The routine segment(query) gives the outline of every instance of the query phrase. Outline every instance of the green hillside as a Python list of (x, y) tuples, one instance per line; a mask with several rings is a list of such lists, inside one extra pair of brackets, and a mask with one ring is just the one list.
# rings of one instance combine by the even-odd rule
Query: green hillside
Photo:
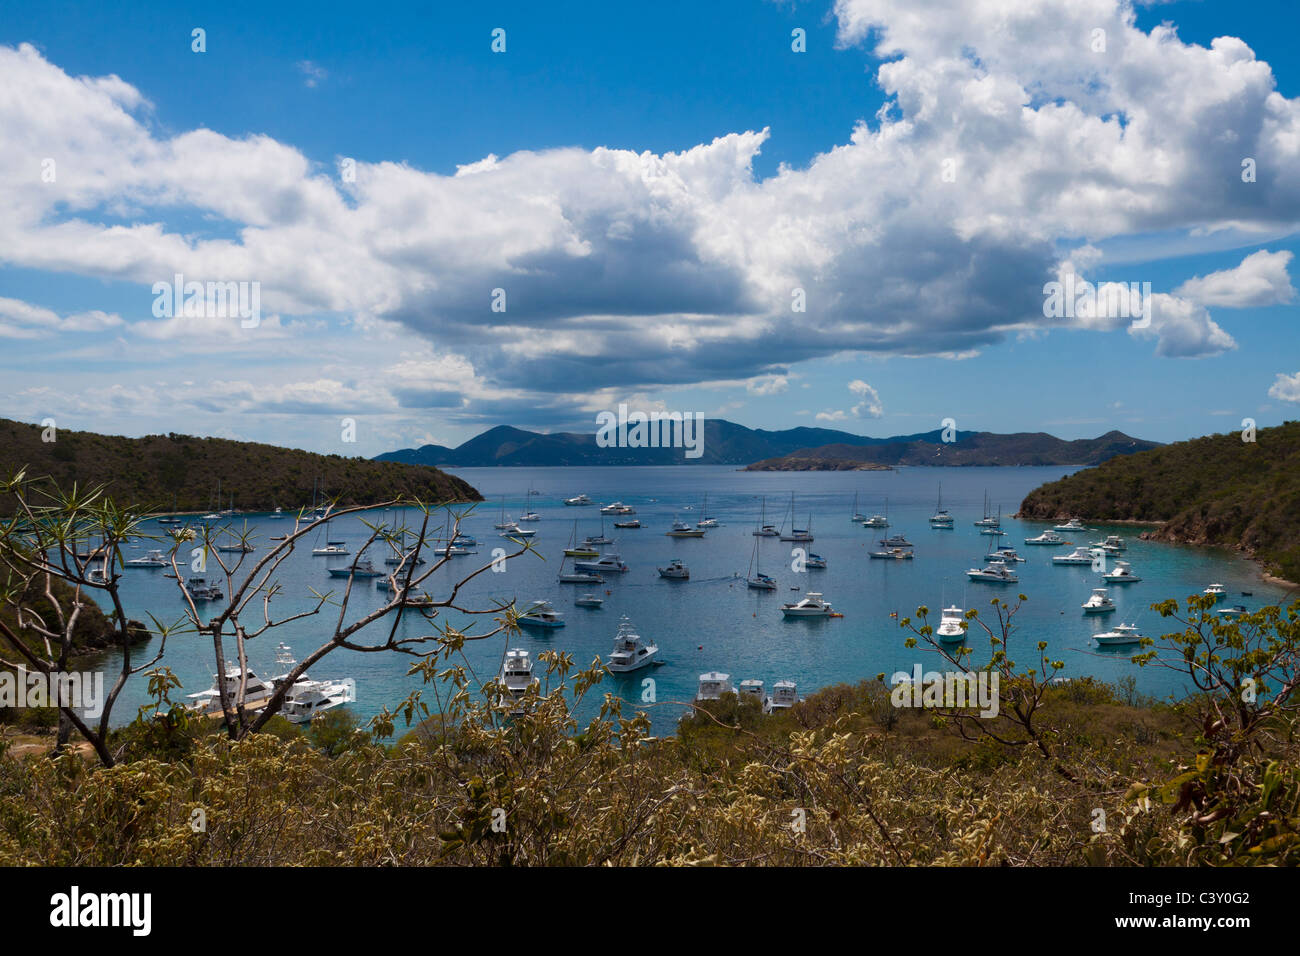
[(463, 481), (432, 467), (319, 454), (262, 444), (173, 434), (148, 436), (136, 439), (59, 429), (54, 442), (43, 442), (41, 427), (0, 419), (0, 474), (9, 475), (24, 467), (31, 478), (50, 476), (64, 486), (108, 484), (111, 497), (125, 504), (158, 510), (202, 511), (214, 508), (218, 479), (226, 508), (233, 493), (237, 510), (295, 509), (312, 504), (313, 484), (318, 481), (322, 496), (339, 497), (341, 504), (367, 504), (402, 496), (428, 502), (482, 500), (476, 490)]
[(1114, 459), (1035, 489), (1021, 504), (1020, 517), (1054, 519), (1076, 515), (1087, 520), (1130, 520), (1164, 522), (1154, 536), (1165, 540), (1239, 548), (1263, 561), (1268, 569), (1292, 581), (1300, 581), (1300, 422), (1288, 422), (1281, 426), (1258, 430), (1255, 442), (1243, 442), (1239, 432), (1204, 437)]

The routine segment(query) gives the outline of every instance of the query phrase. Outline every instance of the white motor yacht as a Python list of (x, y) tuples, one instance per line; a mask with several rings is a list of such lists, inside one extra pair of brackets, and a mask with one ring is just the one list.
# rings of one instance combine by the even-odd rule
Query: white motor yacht
[(1133, 572), (1130, 564), (1125, 561), (1116, 561), (1112, 570), (1103, 574), (1104, 580), (1111, 584), (1128, 584), (1140, 582), (1141, 578)]
[(614, 642), (614, 647), (607, 665), (609, 671), (617, 673), (631, 672), (652, 664), (659, 651), (658, 645), (642, 637), (634, 629), (625, 616), (620, 623)]
[(575, 569), (581, 571), (589, 571), (599, 573), (619, 573), (626, 572), (630, 569), (622, 560), (620, 555), (615, 552), (606, 552), (596, 560), (575, 560), (574, 565)]
[(742, 699), (753, 699), (761, 706), (765, 703), (764, 682), (760, 679), (751, 679), (742, 680), (738, 686), (738, 696)]
[(1110, 613), (1116, 611), (1116, 605), (1110, 597), (1106, 588), (1094, 588), (1089, 598), (1081, 607), (1085, 614), (1101, 614)]
[(711, 671), (700, 675), (696, 701), (718, 700), (725, 694), (735, 692), (730, 679), (730, 675), (722, 672)]
[(533, 663), (527, 650), (519, 649), (510, 649), (506, 653), (499, 677), (500, 682), (504, 688), (502, 703), (513, 705), (512, 714), (522, 714), (522, 701), (530, 691), (539, 688), (541, 682), (533, 674)]
[(789, 709), (801, 700), (797, 694), (797, 686), (794, 681), (786, 680), (778, 680), (773, 686), (773, 694), (764, 700), (764, 712), (769, 714), (776, 710)]
[(1066, 540), (1054, 530), (1049, 529), (1041, 534), (1024, 540), (1024, 545), (1036, 545), (1041, 546), (1058, 545), (1066, 543)]
[(1092, 548), (1085, 546), (1078, 546), (1071, 554), (1053, 556), (1052, 563), (1058, 565), (1092, 565), (1097, 559), (1097, 555)]
[(666, 568), (656, 568), (660, 577), (675, 580), (689, 580), (689, 570), (679, 559), (673, 559)]
[(935, 633), (936, 639), (942, 643), (960, 643), (966, 638), (966, 630), (964, 626), (964, 609), (952, 605), (942, 611), (940, 623)]
[(222, 589), (214, 584), (209, 584), (204, 577), (191, 577), (185, 583), (186, 590), (192, 599), (196, 601), (221, 600), (224, 596)]
[(587, 506), (592, 504), (590, 498), (584, 493), (568, 499), (564, 499), (565, 506)]
[(597, 595), (589, 593), (586, 593), (574, 599), (574, 605), (580, 607), (598, 609), (602, 607), (604, 602), (603, 598)]
[(796, 603), (786, 603), (781, 606), (781, 611), (785, 617), (828, 617), (833, 613), (831, 604), (823, 600), (823, 595), (818, 592), (809, 592), (802, 600)]
[(693, 527), (687, 523), (679, 520), (675, 520), (670, 530), (664, 533), (668, 536), (676, 538), (701, 538), (705, 536), (706, 532), (704, 528)]
[(159, 568), (168, 566), (169, 563), (164, 556), (162, 550), (148, 550), (144, 556), (131, 559), (124, 562), (124, 567), (141, 568)]
[(969, 569), (967, 573), (969, 580), (988, 583), (1007, 584), (1018, 582), (1018, 575), (1009, 569), (1003, 561), (995, 560), (989, 562), (984, 569)]
[(1223, 600), (1227, 593), (1225, 586), (1220, 583), (1214, 583), (1204, 589), (1203, 593), (1208, 596), (1212, 596), (1217, 601)]
[(1084, 526), (1079, 518), (1075, 517), (1068, 520), (1066, 523), (1055, 526), (1054, 530), (1058, 532), (1087, 532), (1093, 530)]
[(369, 578), (385, 576), (386, 572), (375, 568), (371, 561), (367, 559), (360, 559), (345, 567), (328, 569), (329, 576), (340, 578)]
[(545, 629), (553, 629), (565, 626), (562, 614), (554, 609), (549, 601), (537, 600), (528, 605), (517, 619), (520, 626)]
[(1101, 646), (1117, 646), (1138, 644), (1143, 639), (1136, 625), (1124, 624), (1118, 624), (1112, 631), (1096, 634), (1093, 639)]

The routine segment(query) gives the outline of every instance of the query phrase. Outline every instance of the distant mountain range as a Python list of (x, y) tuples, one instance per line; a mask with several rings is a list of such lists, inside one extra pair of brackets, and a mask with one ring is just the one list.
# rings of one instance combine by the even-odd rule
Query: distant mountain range
[(1091, 440), (1066, 441), (1044, 433), (1001, 435), (984, 432), (956, 432), (956, 442), (943, 443), (941, 430), (905, 436), (874, 438), (831, 429), (802, 427), (773, 431), (749, 428), (723, 419), (705, 420), (703, 448), (699, 458), (687, 458), (683, 448), (625, 448), (597, 446), (595, 432), (545, 434), (507, 426), (496, 426), (457, 447), (430, 445), (384, 453), (375, 460), (446, 467), (714, 464), (745, 466), (758, 470), (829, 470), (899, 465), (1019, 465), (1096, 464), (1111, 457), (1157, 447), (1157, 443), (1139, 440), (1115, 431)]

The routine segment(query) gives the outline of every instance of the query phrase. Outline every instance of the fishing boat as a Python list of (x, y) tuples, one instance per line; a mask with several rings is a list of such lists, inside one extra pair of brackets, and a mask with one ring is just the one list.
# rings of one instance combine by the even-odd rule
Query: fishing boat
[(1053, 556), (1052, 561), (1054, 565), (1093, 565), (1098, 556), (1091, 547), (1080, 546), (1068, 555), (1059, 555)]
[(562, 614), (554, 609), (549, 601), (537, 600), (530, 603), (518, 617), (518, 623), (522, 626), (544, 629), (553, 629), (565, 626)]
[(942, 507), (942, 503), (941, 484), (940, 483), (935, 515), (930, 516), (929, 523), (932, 528), (939, 529), (953, 529), (955, 526), (954, 519), (947, 509)]
[(869, 558), (879, 560), (907, 560), (914, 559), (914, 551), (907, 548), (895, 547), (881, 551), (873, 551), (869, 552)]
[(1112, 570), (1103, 574), (1103, 579), (1112, 584), (1128, 584), (1140, 582), (1141, 578), (1133, 572), (1130, 564), (1125, 561), (1116, 561)]
[(602, 607), (604, 602), (603, 598), (597, 595), (590, 593), (586, 593), (574, 598), (574, 606), (587, 608), (598, 609)]
[(675, 520), (670, 530), (665, 532), (666, 536), (677, 538), (701, 538), (705, 536), (706, 532), (703, 528), (694, 528), (687, 523), (680, 520)]
[(1083, 525), (1079, 518), (1075, 517), (1068, 520), (1066, 523), (1054, 526), (1054, 531), (1067, 533), (1074, 532), (1087, 532), (1092, 530)]
[(1220, 583), (1214, 583), (1204, 589), (1203, 593), (1207, 596), (1212, 596), (1216, 602), (1225, 599), (1227, 592), (1225, 586)]
[(204, 577), (191, 577), (185, 583), (186, 590), (191, 598), (195, 601), (223, 600), (224, 593), (220, 587), (214, 584), (209, 584)]
[[(320, 713), (355, 701), (355, 683), (352, 679), (334, 680), (314, 680), (304, 673), (299, 676), (286, 692), (281, 703), (280, 714), (293, 723), (307, 723)], [(277, 665), (285, 667), (285, 673), (273, 679), (273, 685), (276, 690), (287, 681), (289, 674), (297, 664), (287, 644), (280, 643), (276, 659)]]
[(344, 578), (369, 578), (385, 576), (386, 572), (375, 568), (371, 561), (367, 559), (358, 559), (351, 564), (341, 568), (331, 568), (327, 570), (331, 577)]
[(761, 707), (765, 701), (764, 688), (764, 680), (751, 678), (740, 681), (738, 688), (738, 697), (743, 700), (752, 699)]
[(661, 578), (676, 580), (689, 580), (689, 569), (683, 564), (681, 560), (673, 559), (666, 568), (657, 568), (657, 572)]
[(642, 527), (639, 519), (634, 518), (629, 520), (614, 523), (614, 527), (617, 529), (636, 529)]
[(625, 615), (621, 621), (614, 642), (614, 647), (606, 667), (612, 673), (628, 673), (650, 665), (654, 662), (659, 650), (657, 644), (640, 636), (634, 629)]
[(565, 506), (588, 506), (593, 503), (588, 496), (584, 493), (571, 498), (564, 499)]
[(169, 563), (164, 556), (162, 550), (148, 550), (144, 556), (131, 559), (125, 561), (124, 566), (130, 568), (159, 568), (168, 566)]
[(1096, 643), (1101, 646), (1122, 646), (1138, 644), (1143, 640), (1137, 626), (1129, 624), (1118, 624), (1112, 631), (1100, 633), (1094, 636)]
[(989, 562), (985, 568), (981, 569), (973, 568), (967, 571), (967, 575), (970, 580), (987, 583), (1008, 584), (1018, 582), (1018, 575), (1007, 567), (1003, 561), (994, 560)]
[(696, 700), (703, 701), (719, 700), (725, 694), (734, 693), (734, 688), (731, 682), (729, 674), (713, 671), (700, 674)]
[(1041, 546), (1060, 545), (1068, 542), (1059, 534), (1053, 530), (1048, 529), (1041, 534), (1024, 540), (1024, 545)]
[(606, 552), (596, 560), (575, 560), (574, 565), (575, 569), (583, 571), (590, 571), (600, 573), (621, 573), (629, 570), (628, 566), (623, 562), (620, 555), (615, 552)]
[(533, 664), (528, 651), (515, 648), (506, 652), (498, 679), (503, 688), (501, 703), (512, 707), (511, 714), (523, 714), (522, 704), (529, 692), (537, 690), (540, 686), (540, 681), (533, 674)]
[(951, 606), (942, 610), (940, 624), (936, 631), (936, 637), (939, 642), (949, 644), (960, 643), (966, 639), (966, 629), (963, 609), (955, 606)]
[(1094, 588), (1089, 598), (1081, 607), (1085, 614), (1104, 614), (1114, 612), (1117, 608), (1114, 602), (1110, 597), (1106, 588)]
[(797, 694), (797, 686), (795, 682), (790, 680), (779, 680), (773, 684), (773, 694), (765, 698), (763, 708), (764, 713), (771, 713), (777, 710), (788, 709), (801, 701)]
[(765, 496), (763, 496), (762, 501), (760, 522), (758, 529), (751, 533), (757, 537), (779, 537), (780, 531), (774, 526), (766, 523), (765, 502)]
[(747, 585), (750, 589), (763, 590), (776, 590), (777, 584), (773, 578), (761, 572), (759, 565), (759, 541), (755, 539), (753, 552), (747, 577)]
[(832, 612), (832, 605), (823, 599), (823, 595), (819, 592), (809, 592), (803, 599), (795, 603), (786, 603), (781, 606), (782, 613), (786, 618), (799, 617), (829, 617)]
[(1103, 541), (1092, 546), (1110, 553), (1118, 553), (1126, 550), (1126, 544), (1123, 538), (1117, 535), (1108, 535)]

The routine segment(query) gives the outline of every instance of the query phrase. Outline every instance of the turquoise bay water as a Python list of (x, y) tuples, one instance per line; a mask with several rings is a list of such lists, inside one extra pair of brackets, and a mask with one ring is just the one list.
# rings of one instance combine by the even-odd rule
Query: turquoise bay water
[[(487, 498), (461, 528), (478, 539), (477, 554), (452, 560), (426, 586), (438, 598), (455, 578), (490, 562), (492, 549), (505, 544), (494, 529), (504, 493), (510, 518), (530, 508), (541, 514), (534, 545), (540, 553), (511, 560), (504, 573), (484, 573), (461, 590), (462, 605), (485, 608), (493, 601), (549, 599), (565, 617), (566, 627), (470, 643), (466, 656), (484, 681), (496, 672), (505, 646), (569, 651), (580, 666), (608, 656), (621, 615), (658, 643), (665, 666), (607, 679), (601, 686), (642, 708), (642, 679), (653, 677), (658, 704), (648, 708), (658, 732), (670, 732), (705, 671), (722, 670), (734, 679), (795, 680), (802, 695), (835, 683), (922, 668), (943, 669), (935, 651), (905, 648), (905, 635), (890, 615), (912, 616), (921, 603), (929, 607), (934, 626), (945, 603), (987, 610), (990, 599), (1027, 594), (1011, 656), (1025, 666), (1037, 658), (1032, 645), (1046, 639), (1051, 657), (1065, 661), (1064, 676), (1092, 675), (1109, 683), (1131, 673), (1143, 692), (1161, 697), (1182, 692), (1176, 674), (1161, 668), (1138, 668), (1121, 650), (1099, 651), (1088, 638), (1121, 622), (1135, 622), (1152, 637), (1167, 623), (1147, 607), (1166, 598), (1184, 599), (1216, 581), (1228, 586), (1227, 604), (1244, 603), (1251, 609), (1285, 599), (1285, 589), (1264, 582), (1256, 565), (1228, 552), (1139, 541), (1139, 528), (1098, 526), (1096, 534), (1063, 536), (1082, 546), (1113, 532), (1124, 537), (1139, 583), (1110, 589), (1120, 610), (1099, 619), (1084, 617), (1079, 606), (1104, 581), (1088, 566), (1054, 567), (1049, 559), (1072, 548), (1023, 546), (1023, 541), (1052, 524), (1009, 519), (1027, 492), (1076, 468), (914, 468), (888, 472), (742, 472), (723, 466), (455, 470)], [(312, 677), (356, 679), (356, 715), (366, 719), (421, 686), (404, 655), (336, 650), (312, 669)], [(641, 529), (604, 528), (631, 571), (607, 576), (604, 586), (560, 585), (555, 579), (576, 518), (579, 538), (600, 532), (599, 505), (619, 500), (636, 508)], [(271, 604), (275, 620), (311, 607), (311, 589), (340, 592), (344, 583), (325, 572), (353, 559), (311, 557), (310, 548), (327, 538), (348, 541), (353, 554), (369, 533), (358, 517), (332, 522), (318, 543), (315, 531), (280, 568), (284, 593)], [(763, 495), (769, 523), (780, 525), (794, 491), (797, 527), (810, 522), (816, 540), (808, 549), (828, 559), (827, 570), (792, 571), (791, 543), (759, 538), (761, 568), (780, 582), (777, 592), (754, 592), (745, 585)], [(123, 600), (132, 617), (178, 620), (183, 605), (174, 581), (158, 570), (124, 570)], [(275, 643), (285, 640), (300, 658), (327, 638), (338, 610), (277, 628), (250, 644), (250, 664), (261, 676), (276, 674)], [(212, 685), (211, 642), (186, 634), (169, 640), (165, 660), (191, 693)], [(1021, 583), (1010, 587), (967, 582), (965, 573), (999, 542), (1014, 545), (1028, 561), (1017, 566)], [(786, 621), (778, 606), (819, 590), (844, 618)], [(699, 540), (664, 536), (675, 516), (695, 524), (707, 492), (709, 513), (723, 524)], [(917, 547), (912, 561), (869, 560), (881, 536), (901, 532)], [(293, 522), (249, 515), (259, 552), (248, 556), (245, 567)], [(144, 701), (145, 677), (136, 675), (118, 703), (114, 723), (129, 721)], [(372, 580), (356, 582), (349, 620), (383, 604)], [(1003, 539), (977, 533), (985, 492), (1003, 515)], [(888, 497), (889, 530), (868, 530), (850, 521), (855, 491), (862, 514), (883, 512)], [(941, 481), (944, 505), (956, 518), (954, 531), (929, 528)], [(655, 569), (679, 557), (690, 567), (690, 582), (660, 580)], [(600, 611), (573, 607), (573, 597), (592, 589), (606, 598)], [(398, 628), (403, 636), (430, 632), (417, 612), (407, 612)], [(562, 499), (583, 493), (593, 500), (591, 507), (565, 507)], [(987, 659), (987, 640), (973, 628), (976, 659)], [(137, 662), (153, 650), (153, 642), (134, 651)], [(157, 545), (143, 540), (128, 558)], [(419, 514), (411, 509), (404, 520), (418, 526)], [(111, 681), (115, 660), (102, 661)], [(526, 498), (530, 484), (542, 494)]]

